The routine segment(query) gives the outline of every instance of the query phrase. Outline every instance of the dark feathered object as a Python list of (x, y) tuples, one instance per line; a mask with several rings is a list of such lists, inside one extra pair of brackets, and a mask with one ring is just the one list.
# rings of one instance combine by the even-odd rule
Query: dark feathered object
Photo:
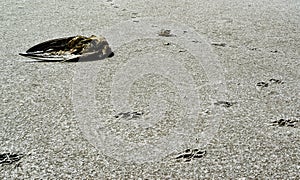
[(91, 37), (79, 36), (75, 36), (50, 40), (36, 45), (27, 50), (26, 53), (19, 53), (20, 55), (34, 59), (45, 61), (76, 61), (80, 60), (84, 61), (93, 60), (104, 59), (104, 58), (113, 56), (113, 53), (107, 41), (104, 37), (99, 36), (99, 37), (92, 35)]

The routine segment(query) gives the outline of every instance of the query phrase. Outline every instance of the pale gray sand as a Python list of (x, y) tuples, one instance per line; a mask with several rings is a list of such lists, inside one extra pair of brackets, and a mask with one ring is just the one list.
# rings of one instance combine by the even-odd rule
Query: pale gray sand
[[(207, 179), (240, 178), (299, 179), (300, 166), (299, 161), (299, 127), (271, 127), (267, 123), (283, 118), (300, 120), (299, 86), (300, 14), (300, 1), (294, 0), (285, 2), (277, 0), (267, 1), (190, 1), (183, 3), (179, 1), (119, 1), (103, 1), (77, 2), (37, 1), (33, 3), (29, 1), (10, 1), (1, 3), (0, 27), (2, 48), (0, 52), (1, 72), (0, 154), (7, 152), (26, 154), (19, 162), (10, 165), (4, 164), (0, 165), (0, 179), (14, 179), (53, 178), (57, 179), (142, 178)], [(27, 59), (17, 55), (34, 45), (49, 39), (75, 35), (105, 35), (115, 51), (115, 56), (110, 59), (85, 63), (25, 63)], [(188, 148), (199, 148), (207, 150), (204, 157), (187, 162), (174, 162), (172, 153), (178, 153)], [(131, 118), (117, 118), (113, 116), (126, 111), (144, 111), (143, 117)], [(169, 28), (177, 36), (153, 39), (160, 28)], [(231, 107), (209, 106), (213, 100), (236, 102)], [(257, 87), (257, 82), (267, 82), (269, 87)], [(282, 80), (283, 84), (270, 83), (271, 78)], [(95, 72), (95, 79), (87, 78)], [(196, 55), (207, 55), (199, 59)], [(220, 67), (214, 63), (220, 62)]]

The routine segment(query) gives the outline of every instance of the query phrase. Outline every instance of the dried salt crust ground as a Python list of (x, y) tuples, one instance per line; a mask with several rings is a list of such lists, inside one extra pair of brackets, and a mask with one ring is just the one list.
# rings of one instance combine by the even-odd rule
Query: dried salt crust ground
[[(96, 178), (166, 178), (170, 177), (186, 179), (207, 178), (241, 178), (298, 179), (300, 167), (299, 162), (299, 129), (284, 127), (280, 128), (265, 126), (265, 123), (282, 118), (300, 118), (299, 88), (300, 10), (300, 4), (298, 0), (282, 1), (277, 0), (267, 1), (263, 0), (249, 1), (190, 1), (183, 3), (179, 1), (150, 1), (146, 3), (137, 1), (104, 1), (76, 2), (66, 1), (62, 2), (50, 1), (7, 1), (1, 3), (0, 30), (2, 35), (0, 57), (2, 64), (0, 68), (1, 80), (0, 147), (0, 152), (10, 152), (31, 154), (22, 159), (17, 167), (13, 165), (0, 166), (0, 179), (21, 178)], [(35, 44), (48, 39), (80, 34), (87, 35), (99, 33), (99, 29), (138, 17), (156, 17), (164, 16), (186, 24), (194, 28), (213, 42), (226, 42), (227, 46), (213, 48), (223, 64), (228, 88), (231, 92), (229, 99), (238, 103), (227, 110), (222, 119), (221, 127), (210, 145), (206, 147), (207, 155), (201, 159), (186, 163), (177, 163), (165, 161), (155, 163), (135, 164), (123, 164), (108, 157), (109, 155), (102, 154), (85, 139), (77, 122), (72, 107), (72, 82), (75, 64), (69, 63), (25, 63), (18, 53)], [(266, 81), (272, 78), (284, 80), (285, 84), (258, 90), (255, 86), (257, 82)], [(119, 50), (119, 54), (134, 53), (137, 48), (133, 45), (128, 45)], [(103, 61), (103, 67), (108, 67), (112, 60)], [(110, 92), (99, 92), (101, 96)]]

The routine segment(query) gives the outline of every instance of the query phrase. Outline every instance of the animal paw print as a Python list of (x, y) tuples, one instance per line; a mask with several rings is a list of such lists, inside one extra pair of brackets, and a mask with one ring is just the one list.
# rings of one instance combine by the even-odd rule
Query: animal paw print
[(20, 160), (24, 155), (22, 154), (4, 153), (2, 154), (0, 154), (0, 164), (11, 164)]
[(168, 37), (173, 37), (177, 35), (171, 34), (171, 30), (167, 29), (161, 29), (161, 30), (158, 34), (159, 36)]
[(106, 2), (110, 3), (111, 6), (115, 8), (119, 8), (119, 6), (115, 4), (116, 3), (112, 0), (107, 0)]
[(229, 107), (233, 106), (233, 105), (237, 103), (235, 102), (221, 101), (217, 101), (217, 102), (213, 104), (217, 105), (221, 105), (220, 106), (228, 108)]
[(143, 114), (143, 112), (123, 112), (119, 113), (113, 117), (117, 118), (132, 119), (141, 117)]
[(271, 84), (284, 84), (284, 82), (280, 80), (272, 78), (268, 81), (270, 82), (265, 82), (261, 81), (263, 82), (258, 82), (256, 85), (256, 86), (261, 87), (267, 87)]
[(288, 127), (297, 127), (299, 123), (299, 120), (284, 119), (281, 119), (271, 122), (271, 125), (274, 126), (285, 127), (283, 126)]
[(268, 83), (264, 82), (258, 82), (256, 85), (256, 86), (261, 87), (268, 87), (270, 85)]
[(206, 151), (205, 150), (193, 149), (186, 149), (185, 151), (177, 155), (175, 158), (177, 161), (189, 162), (194, 159), (198, 159), (204, 157), (204, 156), (206, 153)]
[(284, 82), (280, 80), (276, 79), (273, 79), (273, 78), (269, 80), (270, 83), (275, 84), (284, 84)]

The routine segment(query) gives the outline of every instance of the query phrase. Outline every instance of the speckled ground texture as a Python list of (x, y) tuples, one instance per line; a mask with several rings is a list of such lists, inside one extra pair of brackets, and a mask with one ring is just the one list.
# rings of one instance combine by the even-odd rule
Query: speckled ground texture
[[(282, 118), (300, 120), (300, 88), (300, 0), (294, 0), (216, 0), (212, 1), (194, 0), (185, 1), (171, 0), (159, 1), (155, 0), (149, 1), (126, 0), (57, 1), (53, 0), (45, 1), (12, 0), (1, 2), (0, 29), (1, 37), (0, 58), (1, 62), (0, 71), (1, 94), (0, 113), (0, 154), (7, 153), (25, 154), (20, 160), (11, 164), (0, 164), (0, 179), (105, 179), (133, 179), (142, 178), (154, 179), (158, 178), (189, 179), (300, 179), (300, 133), (299, 125), (294, 127), (281, 127), (267, 125), (271, 122)], [(152, 162), (125, 162), (96, 147), (86, 138), (74, 111), (73, 90), (73, 81), (76, 68), (82, 63), (62, 63), (58, 62), (42, 63), (28, 63), (28, 59), (17, 55), (38, 43), (54, 38), (78, 35), (100, 35), (103, 28), (110, 27), (124, 21), (135, 21), (139, 23), (138, 19), (148, 17), (170, 19), (188, 26), (211, 42), (226, 43), (222, 46), (212, 45), (213, 51), (221, 62), (228, 91), (227, 101), (236, 102), (230, 107), (226, 107), (221, 116), (220, 125), (210, 142), (204, 148), (206, 156), (188, 162), (167, 160), (167, 158)], [(101, 70), (96, 76), (96, 100), (99, 107), (98, 114), (117, 114), (107, 100), (110, 96), (109, 84), (118, 64), (142, 53), (149, 51), (171, 55), (178, 59), (191, 59), (188, 53), (158, 40), (141, 39), (137, 41), (127, 43), (115, 50), (115, 56), (109, 59), (89, 63), (96, 63)], [(137, 100), (141, 101), (138, 96), (154, 84), (157, 79), (164, 81), (159, 77), (146, 76), (132, 87), (132, 96), (137, 96)], [(206, 92), (199, 89), (202, 105), (198, 112), (210, 113), (205, 110)], [(175, 124), (180, 115), (176, 115), (176, 106), (164, 116), (171, 116)], [(257, 82), (269, 82), (269, 87), (258, 87)], [(270, 83), (269, 79), (278, 79), (285, 83)], [(163, 126), (159, 133), (168, 132), (167, 126)], [(204, 75), (200, 68), (197, 77)], [(132, 138), (137, 138), (139, 134), (132, 134)], [(126, 128), (119, 131), (126, 134)], [(206, 115), (200, 116), (205, 121)], [(130, 142), (130, 135), (126, 138)]]

